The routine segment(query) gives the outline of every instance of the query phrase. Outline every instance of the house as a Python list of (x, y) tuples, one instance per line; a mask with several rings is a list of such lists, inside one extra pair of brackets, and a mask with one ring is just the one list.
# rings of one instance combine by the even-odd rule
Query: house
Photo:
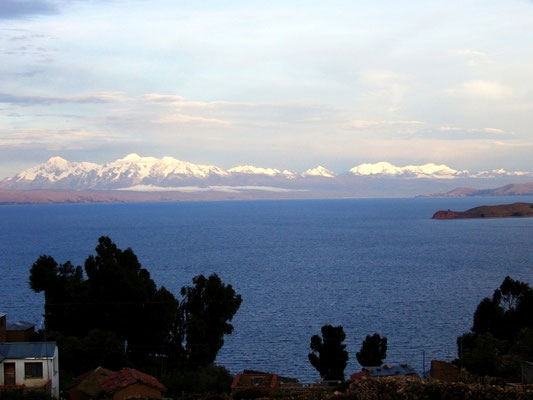
[(362, 371), (358, 373), (350, 375), (350, 379), (353, 381), (359, 381), (363, 376), (374, 378), (386, 377), (393, 376), (414, 376), (419, 377), (415, 370), (405, 363), (402, 363), (398, 365), (385, 365), (377, 367), (364, 367)]
[(113, 374), (113, 371), (98, 366), (97, 368), (86, 373), (74, 379), (73, 383), (66, 389), (68, 396), (72, 400), (84, 400), (97, 399), (103, 395), (103, 390), (100, 381)]
[(533, 364), (532, 362), (522, 361), (521, 364), (521, 371), (522, 383), (525, 384), (533, 384)]
[(34, 333), (34, 324), (24, 321), (20, 321), (13, 323), (7, 323), (7, 318), (5, 313), (0, 313), (0, 343), (7, 342), (26, 342), (30, 341)]
[(431, 378), (447, 382), (457, 382), (459, 379), (459, 370), (456, 365), (449, 362), (442, 361), (436, 360), (431, 360), (431, 367), (430, 374)]
[(293, 389), (301, 388), (302, 386), (297, 379), (293, 378), (283, 377), (276, 374), (250, 370), (245, 370), (241, 373), (237, 374), (232, 383), (231, 388), (234, 393), (238, 391), (255, 388), (253, 389), (263, 390), (267, 395), (277, 394), (284, 391), (289, 391)]
[(148, 375), (134, 369), (125, 368), (107, 376), (99, 381), (102, 389), (101, 398), (117, 400), (123, 400), (129, 398), (162, 398), (162, 394), (167, 390), (165, 386), (160, 383), (155, 377)]
[(0, 343), (6, 342), (7, 340), (7, 331), (6, 314), (4, 313), (0, 313)]
[(6, 336), (6, 342), (27, 342), (31, 341), (34, 334), (34, 329), (35, 325), (29, 322), (23, 321), (18, 321), (14, 323), (7, 323)]
[(55, 342), (24, 342), (10, 343), (0, 343), (0, 389), (6, 389), (14, 387), (18, 387), (30, 390), (45, 390), (54, 397), (59, 398), (58, 349)]

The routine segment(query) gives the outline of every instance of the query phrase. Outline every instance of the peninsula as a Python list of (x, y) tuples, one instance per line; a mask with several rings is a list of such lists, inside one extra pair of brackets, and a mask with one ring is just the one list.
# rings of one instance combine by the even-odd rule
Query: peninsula
[(481, 206), (470, 209), (466, 211), (460, 211), (442, 210), (438, 211), (433, 215), (432, 219), (450, 219), (473, 218), (493, 218), (516, 217), (533, 217), (533, 203), (516, 202), (511, 204), (487, 206)]

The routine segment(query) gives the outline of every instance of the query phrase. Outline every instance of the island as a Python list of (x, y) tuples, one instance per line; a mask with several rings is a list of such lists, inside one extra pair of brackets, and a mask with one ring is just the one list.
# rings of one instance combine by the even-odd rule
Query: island
[(517, 217), (533, 217), (533, 203), (516, 202), (518, 203), (488, 206), (480, 206), (464, 211), (439, 210), (433, 215), (432, 219), (453, 219), (476, 218), (494, 218)]

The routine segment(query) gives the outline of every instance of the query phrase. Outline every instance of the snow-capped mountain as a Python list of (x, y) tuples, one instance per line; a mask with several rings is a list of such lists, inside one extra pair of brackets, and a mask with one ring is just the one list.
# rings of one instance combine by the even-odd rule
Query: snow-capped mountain
[(347, 172), (339, 175), (322, 166), (309, 169), (299, 174), (288, 170), (241, 165), (226, 170), (214, 165), (204, 165), (191, 163), (170, 157), (157, 158), (153, 157), (142, 157), (136, 154), (131, 154), (123, 158), (104, 164), (98, 164), (87, 162), (70, 162), (60, 157), (53, 157), (44, 163), (26, 170), (13, 177), (0, 181), (0, 187), (16, 189), (117, 189), (133, 188), (180, 188), (187, 187), (196, 188), (219, 187), (265, 187), (295, 190), (314, 190), (318, 188), (338, 186), (344, 188), (362, 188), (363, 181), (365, 186), (378, 184), (382, 178), (393, 179), (398, 182), (419, 181), (418, 187), (425, 181), (440, 182), (450, 181), (456, 179), (470, 180), (477, 179), (489, 180), (511, 178), (524, 181), (533, 175), (522, 171), (510, 172), (502, 169), (472, 173), (465, 170), (457, 170), (441, 164), (410, 165), (399, 167), (387, 162), (365, 163), (354, 167)]
[(373, 164), (365, 163), (352, 168), (349, 172), (354, 175), (359, 176), (398, 176), (424, 178), (439, 178), (450, 179), (456, 177), (468, 176), (468, 171), (464, 170), (459, 171), (451, 168), (443, 164), (439, 165), (432, 163), (425, 164), (420, 166), (410, 165), (402, 167), (399, 167), (387, 162), (379, 162)]
[(315, 168), (304, 171), (301, 175), (303, 177), (320, 177), (331, 178), (335, 178), (336, 175), (331, 171), (320, 165)]
[(274, 176), (278, 175), (282, 172), (279, 169), (255, 167), (250, 165), (243, 165), (232, 168), (228, 170), (229, 173), (242, 174), (250, 174), (261, 175)]
[(84, 162), (79, 163), (75, 162), (70, 162), (60, 157), (55, 156), (49, 159), (47, 162), (31, 168), (22, 172), (11, 179), (15, 182), (34, 181), (42, 181), (57, 182), (69, 178), (79, 177), (87, 173), (98, 169), (99, 165), (94, 163)]

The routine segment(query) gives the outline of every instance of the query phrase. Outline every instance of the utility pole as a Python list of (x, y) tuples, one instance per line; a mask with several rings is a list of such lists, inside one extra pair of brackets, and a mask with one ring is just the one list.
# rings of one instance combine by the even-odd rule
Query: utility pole
[(423, 352), (423, 378), (427, 377), (426, 376), (425, 363), (425, 350), (421, 351)]

